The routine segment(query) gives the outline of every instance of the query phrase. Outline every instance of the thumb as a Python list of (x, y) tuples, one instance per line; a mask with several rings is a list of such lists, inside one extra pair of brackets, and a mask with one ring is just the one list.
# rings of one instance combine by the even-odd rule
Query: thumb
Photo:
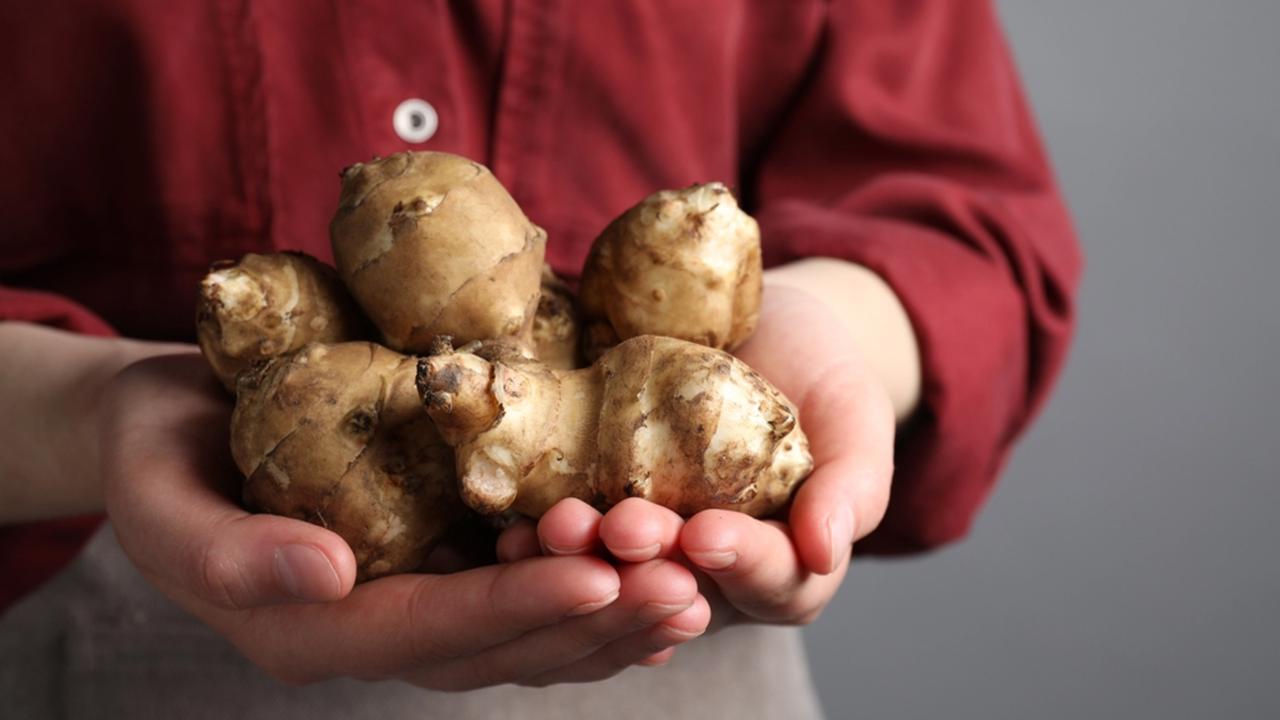
[(148, 483), (146, 474), (135, 474), (130, 494), (134, 501), (126, 504), (118, 503), (110, 515), (123, 549), (149, 580), (175, 598), (228, 610), (241, 610), (267, 605), (292, 602), (322, 602), (342, 599), (352, 590), (356, 575), (356, 559), (346, 542), (335, 532), (303, 521), (272, 515), (252, 515), (205, 487), (182, 487), (176, 483), (147, 490), (136, 486)]
[(164, 393), (151, 393), (129, 406), (141, 408), (125, 421), (115, 421), (104, 430), (102, 470), (108, 514), (124, 551), (150, 581), (169, 596), (185, 603), (236, 610), (284, 602), (337, 600), (347, 595), (355, 583), (356, 563), (351, 549), (338, 534), (316, 525), (287, 517), (249, 514), (229, 497), (238, 475), (226, 451), (229, 408), (221, 398), (204, 398), (180, 385)]
[(333, 532), (301, 521), (269, 515), (238, 514), (213, 525), (191, 539), (188, 549), (171, 561), (184, 570), (177, 575), (185, 591), (210, 604), (232, 610), (289, 602), (321, 602), (341, 599), (351, 591), (356, 576), (355, 559), (348, 545)]

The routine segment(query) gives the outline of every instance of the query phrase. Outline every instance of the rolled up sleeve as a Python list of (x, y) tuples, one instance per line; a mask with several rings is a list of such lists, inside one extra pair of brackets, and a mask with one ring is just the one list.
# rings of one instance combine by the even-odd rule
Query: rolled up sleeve
[(755, 198), (769, 265), (812, 256), (837, 257), (865, 266), (886, 280), (904, 304), (919, 342), (923, 375), (921, 409), (899, 436), (893, 492), (887, 516), (879, 528), (858, 545), (862, 553), (902, 553), (932, 548), (965, 535), (1006, 461), (1012, 445), (1043, 404), (1062, 365), (1073, 330), (1073, 301), (1082, 262), (1073, 228), (1023, 96), (1014, 66), (992, 7), (986, 2), (927, 3), (867, 1), (830, 3), (824, 39), (806, 85), (762, 157), (747, 196)]

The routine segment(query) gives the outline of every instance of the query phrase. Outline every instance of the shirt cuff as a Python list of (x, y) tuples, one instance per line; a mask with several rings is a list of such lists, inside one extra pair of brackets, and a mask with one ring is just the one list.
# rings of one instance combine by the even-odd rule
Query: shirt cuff
[(93, 312), (69, 299), (51, 293), (0, 286), (0, 321), (13, 321), (35, 323), (85, 335), (109, 337), (117, 334), (111, 326)]

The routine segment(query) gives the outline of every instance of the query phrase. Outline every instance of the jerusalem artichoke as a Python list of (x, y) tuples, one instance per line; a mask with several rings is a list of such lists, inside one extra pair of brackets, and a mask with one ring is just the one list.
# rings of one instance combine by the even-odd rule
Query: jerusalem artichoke
[(397, 351), (424, 352), (436, 335), (447, 334), (462, 342), (501, 337), (528, 337), (539, 299), (539, 285), (547, 233), (531, 223), (497, 179), (483, 165), (452, 154), (411, 151), (352, 166), (343, 171), (340, 204), (329, 228), (338, 271), (363, 310), (381, 331), (386, 344)]
[(248, 254), (237, 262), (226, 261), (215, 264), (201, 282), (197, 307), (197, 336), (199, 344), (212, 369), (224, 386), (234, 392), (236, 375), (253, 363), (296, 350), (311, 342), (340, 342), (365, 338), (371, 332), (333, 268), (308, 255), (298, 252), (283, 252), (268, 255)]
[[(546, 239), (486, 167), (446, 153), (401, 153), (344, 169), (339, 207), (329, 227), (338, 272), (303, 254), (249, 255), (236, 265), (217, 265), (202, 284), (197, 326), (202, 348), (220, 379), (238, 393), (232, 426), (232, 455), (246, 478), (242, 494), (248, 508), (308, 520), (340, 533), (356, 554), (359, 580), (418, 569), (434, 546), (468, 507), (490, 517), (518, 513), (537, 517), (562, 498), (577, 497), (604, 509), (628, 497), (646, 498), (686, 515), (714, 507), (764, 516), (780, 509), (813, 466), (795, 406), (754, 371), (727, 353), (752, 333), (759, 313), (762, 274), (758, 227), (720, 182), (653, 194), (610, 224), (594, 244), (584, 270), (579, 309), (570, 290), (543, 262)], [(377, 333), (389, 347), (361, 341)], [(395, 351), (429, 353), (420, 361)], [(596, 364), (580, 370), (585, 353)]]
[(342, 536), (356, 553), (359, 580), (416, 569), (463, 509), (457, 499), (453, 455), (422, 410), (414, 386), (416, 362), (371, 342), (314, 345), (256, 366), (239, 377), (237, 405), (232, 417), (231, 444), (233, 458), (245, 477), (244, 500), (251, 509), (299, 518), (327, 527)]
[(455, 448), (460, 491), (466, 505), (488, 515), (510, 510), (537, 517), (562, 498), (575, 497), (605, 508), (629, 497), (642, 497), (688, 515), (707, 508), (726, 508), (762, 517), (779, 509), (813, 465), (792, 403), (750, 368), (725, 352), (670, 338), (643, 336), (625, 341), (607, 352), (590, 368), (565, 372), (510, 354), (489, 359), (444, 348), (419, 363), (417, 382), (424, 404), (446, 442)]
[(758, 319), (762, 285), (762, 263), (759, 229), (756, 221), (740, 209), (729, 188), (718, 182), (676, 190), (665, 190), (649, 196), (609, 224), (594, 243), (584, 267), (579, 298), (584, 316), (585, 351), (589, 362), (618, 341), (645, 334), (673, 337), (720, 349), (732, 350), (752, 334)]

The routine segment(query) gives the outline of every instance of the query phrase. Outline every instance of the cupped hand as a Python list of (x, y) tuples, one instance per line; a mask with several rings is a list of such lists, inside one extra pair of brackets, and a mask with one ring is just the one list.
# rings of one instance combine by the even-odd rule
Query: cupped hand
[(740, 513), (712, 510), (690, 517), (680, 534), (680, 548), (689, 561), (711, 579), (730, 611), (721, 620), (803, 624), (813, 621), (833, 598), (847, 570), (853, 542), (871, 532), (883, 518), (889, 500), (896, 422), (890, 396), (864, 360), (855, 341), (827, 304), (802, 289), (774, 286), (767, 288), (758, 330), (736, 354), (770, 381), (795, 403), (814, 458), (814, 471), (795, 494), (785, 520), (756, 520)]
[[(822, 301), (802, 290), (776, 286), (767, 288), (759, 326), (749, 343), (736, 353), (795, 402), (816, 463), (813, 472), (797, 491), (784, 519), (759, 520), (734, 511), (706, 510), (686, 520), (663, 507), (638, 499), (628, 499), (601, 515), (578, 501), (562, 501), (534, 526), (526, 524), (509, 530), (499, 542), (500, 555), (512, 559), (535, 555), (584, 556), (607, 550), (614, 558), (631, 563), (668, 559), (683, 562), (696, 571), (701, 594), (711, 602), (713, 628), (736, 622), (804, 624), (816, 619), (836, 593), (847, 571), (852, 543), (872, 531), (883, 517), (888, 501), (893, 465), (895, 414), (889, 396), (863, 360), (853, 339), (841, 331), (842, 323)], [(671, 653), (661, 653), (647, 662), (664, 662)]]
[(97, 408), (102, 477), (109, 517), (125, 552), (149, 581), (175, 602), (229, 640), (251, 661), (282, 681), (301, 683), (342, 676), (370, 679), (397, 678), (435, 689), (460, 690), (511, 682), (539, 685), (602, 678), (684, 641), (701, 630), (696, 621), (707, 614), (690, 572), (676, 563), (661, 561), (617, 569), (591, 556), (535, 557), (444, 574), (405, 574), (354, 586), (355, 559), (342, 538), (319, 526), (283, 517), (249, 514), (235, 502), (239, 476), (229, 459), (228, 432), (231, 404), (196, 353), (155, 357), (133, 364), (110, 381)]

